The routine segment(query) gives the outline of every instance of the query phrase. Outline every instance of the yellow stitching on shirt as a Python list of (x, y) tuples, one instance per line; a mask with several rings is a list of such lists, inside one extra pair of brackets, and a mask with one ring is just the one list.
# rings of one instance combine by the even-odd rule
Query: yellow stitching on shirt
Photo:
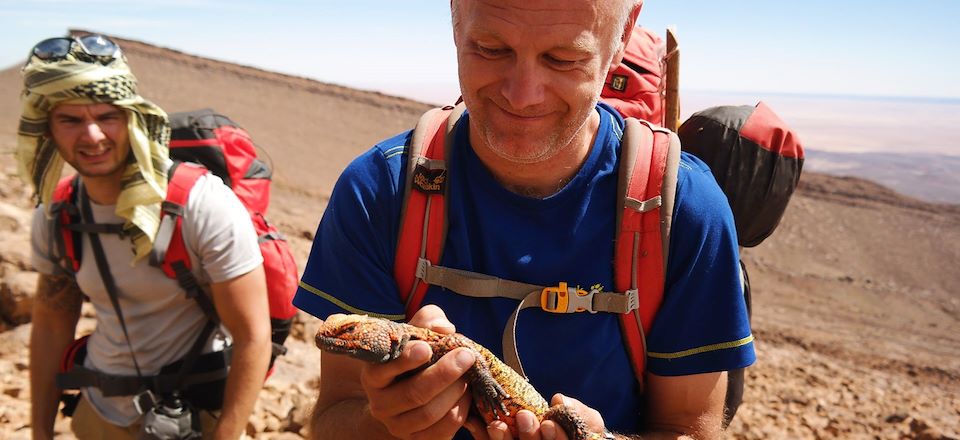
[(749, 336), (736, 341), (727, 342), (703, 346), (678, 352), (670, 353), (648, 352), (648, 356), (652, 358), (663, 359), (674, 359), (712, 351), (714, 351), (739, 347), (750, 343), (754, 341), (753, 335), (749, 335)]
[[(384, 153), (385, 155), (384, 159), (389, 159), (396, 156), (403, 154), (406, 150), (407, 146), (400, 146), (398, 147), (394, 147), (388, 150)], [(399, 148), (399, 151), (391, 151), (396, 149)]]
[(354, 314), (362, 314), (374, 317), (382, 318), (395, 321), (400, 321), (406, 318), (404, 314), (395, 315), (381, 314), (368, 311), (353, 307), (334, 297), (308, 284), (301, 280), (299, 284), (300, 287)]

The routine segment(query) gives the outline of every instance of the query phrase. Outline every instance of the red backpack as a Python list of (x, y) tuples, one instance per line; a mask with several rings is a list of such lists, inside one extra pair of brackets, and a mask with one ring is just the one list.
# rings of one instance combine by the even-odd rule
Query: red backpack
[(467, 296), (484, 297), (506, 297), (521, 300), (506, 326), (503, 339), (505, 361), (520, 373), (524, 374), (515, 345), (516, 317), (522, 309), (533, 307), (556, 313), (603, 312), (619, 314), (623, 335), (638, 383), (643, 387), (646, 356), (645, 334), (649, 332), (663, 297), (665, 273), (680, 151), (679, 142), (675, 134), (646, 122), (631, 118), (626, 120), (622, 142), (622, 156), (619, 173), (617, 223), (614, 269), (614, 292), (586, 291), (561, 282), (556, 286), (540, 286), (439, 266), (446, 233), (446, 169), (453, 134), (464, 108), (460, 106), (432, 110), (423, 115), (413, 131), (408, 157), (401, 226), (394, 271), (408, 319), (419, 309), (429, 285), (437, 285)]
[[(272, 332), (273, 352), (271, 358), (271, 367), (276, 357), (286, 351), (283, 344), (289, 334), (295, 308), (292, 304), (298, 281), (297, 267), (288, 244), (278, 230), (264, 218), (269, 202), (271, 172), (268, 166), (257, 158), (256, 147), (245, 130), (228, 118), (209, 109), (170, 114), (171, 133), (170, 156), (175, 162), (169, 172), (166, 198), (162, 204), (161, 223), (150, 258), (150, 263), (160, 268), (169, 277), (176, 280), (189, 296), (193, 297), (212, 321), (219, 322), (211, 302), (190, 270), (191, 263), (182, 234), (182, 215), (192, 188), (201, 176), (210, 172), (221, 178), (233, 191), (248, 211), (258, 237), (266, 281)], [(60, 266), (72, 275), (80, 268), (80, 231), (118, 232), (121, 225), (81, 225), (76, 204), (78, 178), (74, 175), (61, 179), (54, 193), (51, 209), (56, 223), (55, 241), (61, 257)], [(60, 369), (64, 374), (83, 361), (75, 353), (85, 353), (82, 347), (70, 346)], [(81, 345), (85, 339), (79, 339), (73, 345)]]
[(665, 85), (664, 81), (666, 52), (663, 40), (653, 32), (643, 27), (635, 27), (625, 50), (624, 57), (620, 65), (608, 75), (601, 93), (602, 100), (615, 108), (625, 117), (632, 117), (645, 120), (664, 127), (665, 108), (664, 101)]

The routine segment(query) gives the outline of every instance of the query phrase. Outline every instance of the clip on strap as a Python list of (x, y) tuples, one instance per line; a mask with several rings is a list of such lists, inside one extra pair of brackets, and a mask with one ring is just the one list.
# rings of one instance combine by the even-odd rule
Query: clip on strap
[(567, 313), (588, 312), (594, 314), (598, 312), (606, 312), (619, 314), (631, 312), (637, 309), (639, 305), (639, 294), (637, 289), (629, 290), (623, 294), (611, 292), (601, 292), (597, 289), (585, 290), (568, 286), (567, 282), (560, 282), (557, 287), (546, 287), (538, 291), (530, 292), (517, 306), (506, 323), (502, 338), (504, 362), (525, 377), (516, 342), (516, 328), (518, 315), (523, 309), (537, 307), (545, 311), (553, 313)]
[(557, 287), (547, 287), (542, 290), (540, 294), (540, 307), (545, 311), (553, 313), (573, 313), (585, 311), (591, 313), (597, 313), (593, 306), (593, 300), (596, 290), (587, 291), (574, 287), (568, 287), (567, 282), (560, 282)]

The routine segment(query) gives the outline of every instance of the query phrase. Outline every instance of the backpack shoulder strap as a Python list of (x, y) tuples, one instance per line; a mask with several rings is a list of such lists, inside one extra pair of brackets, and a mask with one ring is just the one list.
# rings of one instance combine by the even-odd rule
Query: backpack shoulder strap
[(191, 263), (183, 236), (183, 218), (190, 193), (200, 177), (208, 172), (207, 168), (188, 162), (174, 164), (168, 172), (169, 177), (166, 197), (161, 206), (161, 219), (159, 228), (150, 257), (150, 263), (155, 266), (159, 266), (168, 277), (175, 279), (186, 292), (187, 296), (195, 299), (208, 317), (215, 322), (219, 322), (214, 306), (191, 271)]
[(627, 118), (625, 125), (621, 148), (618, 194), (617, 227), (614, 264), (614, 289), (621, 292), (638, 292), (639, 308), (621, 315), (622, 333), (639, 383), (643, 386), (646, 360), (646, 345), (645, 336), (650, 330), (663, 297), (680, 153), (679, 140), (674, 133), (640, 120)]
[(447, 231), (445, 195), (447, 191), (447, 161), (455, 126), (466, 108), (462, 104), (455, 107), (435, 108), (425, 113), (414, 128), (407, 154), (406, 174), (400, 225), (394, 268), (394, 276), (397, 282), (401, 300), (405, 305), (406, 316), (409, 320), (419, 308), (428, 286), (423, 280), (422, 266), (427, 262), (434, 264), (439, 263)]
[(82, 242), (80, 232), (69, 229), (68, 225), (80, 223), (80, 214), (75, 202), (79, 180), (76, 175), (62, 177), (54, 191), (49, 210), (52, 216), (49, 222), (49, 237), (56, 246), (57, 254), (60, 259), (59, 266), (72, 276), (80, 269), (81, 244)]

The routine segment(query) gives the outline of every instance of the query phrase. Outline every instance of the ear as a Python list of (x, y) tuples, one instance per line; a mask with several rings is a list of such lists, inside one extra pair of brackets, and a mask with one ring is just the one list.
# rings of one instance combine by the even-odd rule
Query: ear
[(609, 69), (608, 74), (613, 72), (621, 63), (624, 57), (626, 48), (632, 35), (633, 30), (636, 26), (637, 20), (643, 5), (643, 1), (638, 1), (630, 13), (624, 25), (624, 29), (621, 29), (619, 49), (614, 55)]

